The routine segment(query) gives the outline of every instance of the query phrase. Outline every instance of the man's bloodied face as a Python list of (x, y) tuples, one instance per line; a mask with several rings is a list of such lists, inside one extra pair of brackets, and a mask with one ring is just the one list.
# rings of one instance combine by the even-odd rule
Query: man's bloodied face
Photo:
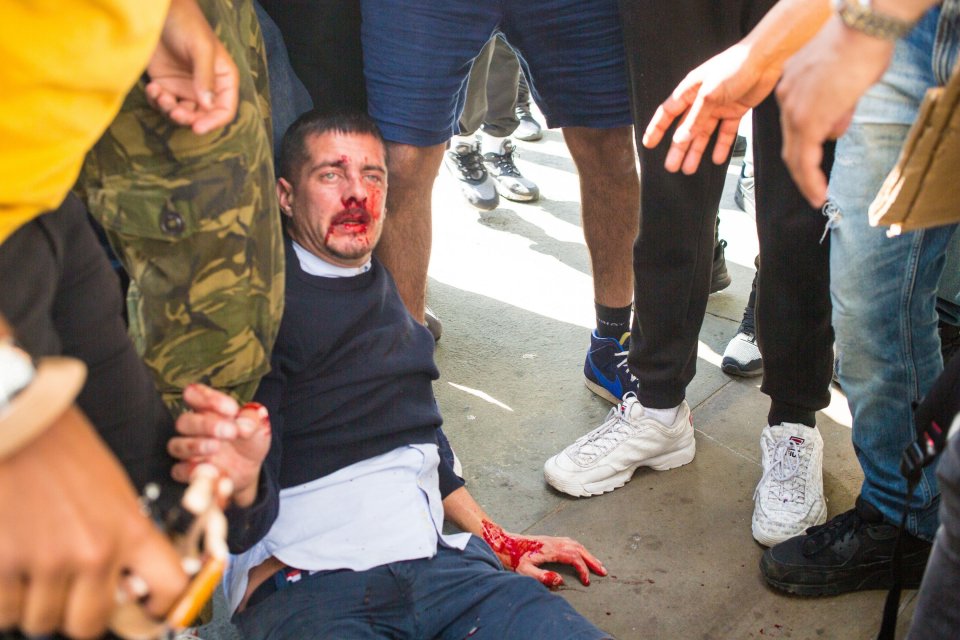
[(378, 139), (368, 134), (345, 134), (330, 132), (308, 136), (305, 143), (310, 159), (301, 167), (293, 185), (282, 177), (277, 184), (282, 212), (289, 217), (288, 231), (293, 239), (306, 249), (330, 263), (346, 267), (361, 266), (367, 261), (381, 235), (387, 184), (387, 173), (384, 147)]

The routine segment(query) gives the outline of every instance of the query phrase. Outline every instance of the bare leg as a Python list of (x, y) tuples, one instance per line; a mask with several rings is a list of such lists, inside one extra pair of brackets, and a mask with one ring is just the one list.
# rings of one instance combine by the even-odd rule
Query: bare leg
[(383, 233), (376, 251), (377, 256), (390, 271), (406, 306), (415, 319), (423, 323), (427, 275), (432, 241), (432, 191), (435, 178), (443, 156), (444, 144), (425, 147), (388, 143), (388, 176), (387, 213)]
[(582, 224), (586, 243), (590, 254), (594, 280), (595, 302), (608, 307), (625, 307), (631, 303), (633, 296), (633, 244), (639, 228), (640, 203), (639, 178), (636, 168), (631, 127), (600, 129), (570, 127), (563, 130), (566, 141), (578, 170), (580, 179)]

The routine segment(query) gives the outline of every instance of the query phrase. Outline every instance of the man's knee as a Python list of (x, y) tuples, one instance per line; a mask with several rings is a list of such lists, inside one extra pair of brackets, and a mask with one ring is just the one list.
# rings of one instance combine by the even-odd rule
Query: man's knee
[(444, 145), (435, 145), (423, 147), (407, 144), (387, 142), (387, 153), (388, 179), (390, 187), (389, 194), (393, 193), (396, 189), (426, 184), (432, 186), (443, 155)]
[(579, 127), (564, 128), (564, 136), (573, 159), (580, 173), (601, 172), (607, 175), (620, 175), (628, 178), (636, 174), (636, 165), (632, 137), (632, 127), (622, 127), (603, 129)]

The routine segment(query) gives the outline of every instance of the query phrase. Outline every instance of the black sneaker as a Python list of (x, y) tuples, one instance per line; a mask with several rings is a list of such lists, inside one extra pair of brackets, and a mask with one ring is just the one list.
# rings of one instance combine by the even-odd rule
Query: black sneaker
[(733, 282), (727, 270), (725, 262), (724, 251), (727, 245), (725, 240), (719, 239), (715, 245), (709, 294), (713, 294), (726, 288)]
[[(811, 527), (802, 535), (794, 537), (767, 550), (760, 560), (760, 570), (769, 585), (789, 593), (806, 596), (823, 596), (863, 590), (888, 589), (892, 586), (892, 560), (899, 527), (884, 522), (880, 513), (875, 507), (858, 496), (855, 508), (833, 518), (822, 525)], [(931, 547), (930, 543), (904, 532), (901, 540), (903, 588), (919, 588)]]
[(724, 251), (727, 245), (726, 241), (719, 238), (719, 218), (717, 218), (715, 229), (715, 241), (711, 280), (709, 294), (715, 293), (728, 287), (732, 281), (726, 267), (725, 260)]
[(746, 137), (738, 134), (733, 145), (732, 150), (732, 157), (741, 157), (745, 155), (747, 148), (747, 141)]

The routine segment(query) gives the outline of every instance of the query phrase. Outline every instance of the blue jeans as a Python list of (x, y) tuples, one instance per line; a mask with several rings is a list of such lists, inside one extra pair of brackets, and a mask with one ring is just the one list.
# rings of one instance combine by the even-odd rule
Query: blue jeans
[(322, 571), (277, 592), (235, 616), (245, 638), (271, 640), (322, 638), (377, 639), (381, 638), (502, 640), (553, 639), (581, 640), (610, 638), (579, 614), (564, 600), (533, 579), (504, 570), (486, 543), (474, 536), (463, 551), (441, 547), (433, 558), (390, 563), (364, 571)]
[[(824, 211), (831, 219), (831, 292), (841, 385), (847, 396), (853, 418), (853, 444), (865, 476), (860, 495), (881, 511), (888, 522), (899, 523), (906, 483), (898, 472), (901, 453), (915, 438), (912, 404), (924, 396), (942, 369), (937, 328), (936, 295), (953, 226), (910, 232), (888, 239), (885, 228), (870, 227), (866, 211), (894, 164), (926, 90), (946, 80), (943, 71), (955, 57), (955, 39), (937, 32), (938, 9), (927, 15), (910, 35), (898, 43), (891, 66), (882, 79), (861, 99), (849, 131), (838, 141), (830, 185), (830, 202)], [(933, 468), (928, 468), (910, 504), (907, 528), (912, 534), (931, 541), (937, 528), (938, 487)]]

